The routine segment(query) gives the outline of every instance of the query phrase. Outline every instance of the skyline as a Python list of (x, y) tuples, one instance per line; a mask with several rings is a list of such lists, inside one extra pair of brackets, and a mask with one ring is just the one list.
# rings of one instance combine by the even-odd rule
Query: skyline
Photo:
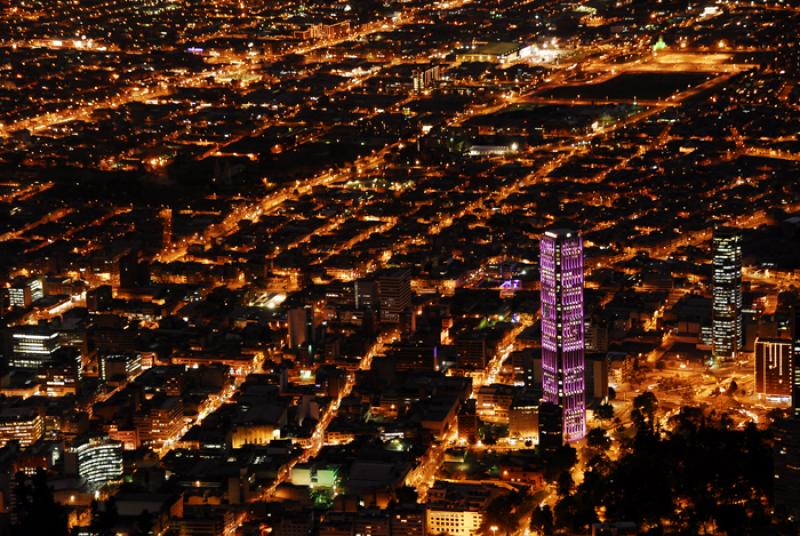
[(576, 0), (0, 0), (0, 536), (464, 536), (795, 535), (800, 533), (800, 372), (800, 1)]

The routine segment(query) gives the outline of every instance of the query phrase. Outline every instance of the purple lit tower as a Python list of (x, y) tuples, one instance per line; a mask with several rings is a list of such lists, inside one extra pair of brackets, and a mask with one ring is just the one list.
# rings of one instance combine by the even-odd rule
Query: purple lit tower
[(544, 401), (560, 405), (563, 413), (563, 434), (566, 441), (570, 442), (582, 439), (586, 433), (585, 410), (584, 361), (584, 322), (583, 299), (584, 280), (583, 265), (583, 242), (576, 232), (566, 229), (555, 229), (545, 232), (540, 241), (542, 362)]

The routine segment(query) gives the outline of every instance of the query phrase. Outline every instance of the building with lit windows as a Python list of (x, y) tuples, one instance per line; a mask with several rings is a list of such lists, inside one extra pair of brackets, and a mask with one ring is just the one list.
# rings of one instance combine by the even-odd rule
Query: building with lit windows
[(29, 447), (41, 438), (44, 432), (44, 423), (40, 414), (33, 407), (8, 407), (0, 411), (0, 448), (10, 441), (18, 441), (21, 447)]
[(441, 66), (437, 64), (434, 64), (415, 70), (412, 77), (414, 91), (422, 91), (432, 87), (441, 79), (443, 70)]
[(300, 486), (307, 486), (313, 488), (325, 488), (332, 489), (336, 488), (340, 480), (340, 466), (336, 465), (329, 465), (319, 466), (307, 463), (298, 463), (292, 469), (290, 475), (290, 480), (293, 485)]
[(764, 397), (773, 398), (789, 399), (792, 395), (792, 371), (793, 363), (792, 341), (788, 339), (764, 338), (758, 338), (755, 343), (755, 365), (754, 369), (755, 387), (755, 392)]
[(115, 482), (121, 480), (123, 473), (122, 444), (107, 438), (92, 438), (81, 441), (74, 449), (77, 456), (79, 475), (84, 479), (90, 487), (98, 488), (110, 482)]
[(506, 424), (509, 422), (509, 410), (512, 404), (514, 398), (515, 390), (513, 386), (502, 384), (493, 384), (480, 387), (477, 393), (477, 415), (482, 421)]
[(12, 307), (17, 307), (24, 308), (30, 306), (31, 302), (32, 302), (29, 290), (26, 286), (13, 286), (8, 289), (9, 305)]
[(562, 410), (563, 439), (570, 442), (582, 439), (586, 432), (585, 412), (584, 343), (584, 322), (583, 299), (584, 283), (582, 238), (574, 231), (566, 229), (555, 229), (546, 232), (540, 240), (540, 274), (543, 388), (545, 401), (560, 406)]
[(447, 510), (435, 508), (429, 508), (426, 512), (426, 526), (428, 530), (428, 534), (445, 534), (449, 536), (468, 536), (476, 533), (479, 529), (483, 520), (483, 512), (472, 508), (455, 508), (451, 510)]
[(134, 424), (140, 445), (151, 447), (155, 449), (160, 448), (167, 442), (178, 438), (183, 427), (183, 407), (180, 397), (167, 397), (162, 395), (155, 397), (144, 404), (142, 409), (134, 416)]
[(381, 322), (388, 323), (399, 323), (403, 312), (411, 305), (411, 275), (409, 270), (399, 269), (389, 269), (382, 271), (377, 279), (377, 289)]
[(727, 228), (715, 228), (713, 239), (713, 269), (712, 330), (712, 346), (714, 361), (733, 360), (741, 349), (743, 332), (742, 315), (742, 266), (741, 235), (737, 229)]
[(110, 353), (102, 355), (99, 360), (101, 379), (106, 381), (113, 380), (126, 380), (134, 376), (140, 372), (142, 368), (141, 354), (134, 352), (126, 353)]
[(492, 485), (437, 482), (429, 491), (425, 523), (427, 534), (445, 534), (451, 536), (469, 536), (477, 533), (481, 526), (486, 509), (493, 499), (503, 494), (503, 490)]
[(42, 279), (38, 278), (29, 279), (22, 277), (18, 277), (13, 281), (8, 289), (9, 305), (13, 307), (27, 308), (35, 301), (41, 299), (44, 295), (44, 288)]
[(11, 353), (9, 357), (9, 365), (12, 367), (32, 369), (39, 369), (44, 364), (52, 361), (53, 357), (61, 346), (60, 336), (58, 332), (49, 329), (36, 326), (20, 326), (12, 330), (10, 334), (11, 344)]
[(390, 523), (390, 533), (394, 535), (417, 536), (422, 536), (426, 534), (425, 523), (425, 509), (412, 506), (401, 506), (395, 508), (391, 514)]
[(81, 355), (75, 348), (69, 347), (62, 347), (55, 353), (53, 362), (48, 363), (44, 368), (44, 371), (39, 373), (39, 377), (44, 379), (44, 385), (47, 396), (54, 397), (72, 395), (76, 395), (80, 376)]
[(539, 402), (531, 397), (521, 397), (513, 402), (509, 410), (509, 435), (514, 438), (529, 439), (535, 439), (538, 443), (539, 435)]

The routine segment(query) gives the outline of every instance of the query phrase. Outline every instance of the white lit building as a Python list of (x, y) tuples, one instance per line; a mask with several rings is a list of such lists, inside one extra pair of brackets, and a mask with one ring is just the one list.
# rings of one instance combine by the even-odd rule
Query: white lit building
[(27, 308), (35, 301), (44, 297), (44, 288), (42, 279), (38, 278), (27, 279), (19, 277), (12, 282), (10, 288), (8, 288), (9, 304), (13, 307)]
[(9, 358), (9, 365), (13, 367), (33, 369), (37, 369), (46, 363), (51, 361), (55, 353), (62, 345), (57, 331), (35, 327), (24, 326), (11, 331), (11, 354)]
[(32, 408), (28, 407), (11, 407), (3, 409), (0, 413), (0, 448), (10, 441), (18, 441), (21, 447), (28, 447), (37, 441), (42, 437), (44, 430), (44, 423), (41, 415)]
[(743, 332), (742, 315), (742, 265), (741, 236), (738, 230), (729, 228), (716, 228), (713, 234), (713, 280), (712, 325), (713, 356), (715, 361), (723, 361), (735, 358), (741, 349)]
[(81, 443), (74, 449), (78, 460), (78, 473), (91, 487), (98, 488), (110, 482), (115, 482), (121, 480), (123, 473), (123, 462), (122, 455), (123, 447), (121, 443), (105, 438), (92, 438)]
[(426, 512), (426, 525), (428, 534), (445, 534), (449, 536), (470, 536), (477, 533), (483, 520), (483, 513), (475, 509), (464, 509), (442, 510), (433, 508), (429, 508)]

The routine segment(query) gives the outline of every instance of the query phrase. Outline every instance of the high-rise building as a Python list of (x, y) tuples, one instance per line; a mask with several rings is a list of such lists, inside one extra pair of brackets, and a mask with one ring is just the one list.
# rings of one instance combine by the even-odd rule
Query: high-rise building
[(377, 279), (377, 285), (380, 316), (381, 322), (388, 323), (400, 323), (401, 319), (401, 314), (411, 305), (411, 274), (407, 269), (387, 269), (379, 275)]
[(309, 305), (297, 307), (291, 309), (287, 312), (288, 330), (288, 344), (290, 348), (295, 349), (308, 345), (310, 353), (313, 342), (314, 322), (314, 315), (313, 306)]
[(92, 438), (81, 441), (74, 449), (77, 455), (79, 475), (92, 487), (99, 487), (107, 483), (121, 480), (123, 473), (122, 443), (104, 438)]
[(60, 333), (47, 327), (27, 326), (14, 327), (10, 332), (11, 346), (11, 352), (8, 362), (10, 366), (20, 368), (37, 369), (52, 361), (55, 354), (61, 346)]
[(538, 423), (538, 427), (539, 447), (542, 452), (549, 453), (558, 450), (563, 444), (563, 413), (560, 406), (548, 402), (544, 402), (539, 406)]
[(378, 300), (377, 295), (378, 294), (376, 281), (364, 279), (359, 279), (354, 282), (354, 300), (356, 309), (372, 309), (376, 308)]
[(540, 241), (541, 326), (542, 336), (542, 364), (544, 401), (561, 406), (564, 439), (569, 442), (582, 439), (586, 433), (585, 410), (584, 357), (583, 262), (583, 242), (576, 232), (566, 229), (555, 229), (546, 232)]
[(140, 444), (157, 449), (162, 447), (166, 442), (177, 439), (183, 426), (183, 407), (182, 400), (178, 397), (169, 397), (161, 395), (149, 400), (134, 416), (134, 423)]
[(39, 278), (33, 278), (17, 277), (11, 284), (7, 291), (9, 299), (9, 306), (14, 307), (27, 308), (34, 302), (44, 297), (43, 279)]
[(516, 396), (509, 409), (509, 434), (511, 437), (524, 439), (539, 439), (539, 393), (529, 389), (520, 393)]
[(793, 363), (792, 354), (792, 343), (791, 339), (766, 338), (757, 338), (755, 345), (755, 392), (762, 396), (772, 398), (783, 398), (787, 399), (792, 396), (793, 391), (792, 374)]
[(720, 227), (714, 230), (713, 243), (713, 292), (712, 317), (713, 356), (716, 362), (733, 359), (741, 349), (743, 332), (742, 321), (742, 266), (741, 235), (737, 229)]
[(608, 397), (608, 390), (609, 364), (607, 355), (603, 353), (587, 353), (585, 356), (585, 386), (586, 398), (592, 401), (602, 401)]

